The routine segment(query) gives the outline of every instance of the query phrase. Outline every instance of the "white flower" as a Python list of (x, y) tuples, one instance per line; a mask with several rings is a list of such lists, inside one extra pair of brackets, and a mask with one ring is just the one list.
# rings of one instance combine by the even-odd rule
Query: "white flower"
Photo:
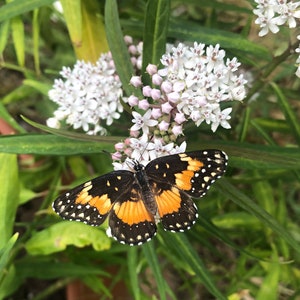
[(54, 118), (50, 118), (46, 120), (46, 123), (48, 127), (53, 128), (59, 129), (60, 127), (60, 121), (59, 123), (58, 119)]
[(255, 24), (258, 24), (261, 28), (259, 35), (261, 37), (266, 35), (270, 30), (272, 33), (276, 33), (279, 31), (279, 27), (287, 23), (290, 28), (295, 28), (297, 24), (295, 19), (300, 17), (300, 10), (297, 9), (300, 4), (300, 2), (293, 3), (292, 1), (288, 2), (285, 0), (255, 0), (257, 7), (253, 11), (254, 14), (257, 15), (257, 19), (255, 20)]
[(132, 150), (133, 150), (130, 157), (140, 162), (142, 162), (144, 163), (149, 161), (149, 153), (147, 149), (150, 147), (147, 135), (145, 134), (144, 134), (139, 138), (130, 138), (130, 145)]
[(148, 134), (149, 130), (149, 127), (152, 127), (158, 124), (158, 121), (153, 119), (151, 119), (151, 110), (149, 109), (143, 116), (140, 114), (134, 111), (133, 110), (132, 114), (134, 118), (131, 122), (135, 123), (130, 129), (130, 130), (135, 131), (142, 129), (142, 130), (144, 134)]
[(165, 143), (162, 141), (164, 140), (155, 138), (153, 144), (152, 142), (150, 147), (149, 145), (149, 149), (150, 159), (152, 160), (159, 157), (171, 154), (171, 150), (172, 151), (174, 147), (174, 143), (163, 144)]
[[(65, 80), (59, 79), (54, 81), (53, 89), (49, 91), (49, 98), (60, 106), (54, 113), (54, 117), (58, 122), (66, 119), (66, 123), (72, 125), (74, 129), (82, 128), (86, 132), (92, 134), (105, 133), (106, 131), (100, 124), (102, 120), (106, 122), (106, 125), (110, 126), (114, 120), (119, 118), (123, 108), (119, 101), (120, 96), (122, 96), (121, 83), (116, 75), (114, 66), (111, 63), (110, 55), (104, 54), (99, 59), (95, 65), (78, 60), (73, 69), (64, 66), (60, 73)], [(50, 121), (50, 127), (54, 122)]]

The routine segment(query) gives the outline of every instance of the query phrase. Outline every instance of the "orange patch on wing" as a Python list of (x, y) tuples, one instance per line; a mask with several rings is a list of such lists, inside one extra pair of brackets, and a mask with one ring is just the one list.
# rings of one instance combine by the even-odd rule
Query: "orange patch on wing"
[(190, 190), (191, 188), (191, 179), (194, 175), (194, 172), (192, 171), (187, 170), (185, 171), (180, 172), (182, 173), (177, 173), (175, 174), (176, 180), (176, 185), (179, 189), (186, 190)]
[(172, 190), (166, 190), (164, 191), (159, 195), (155, 197), (157, 202), (158, 210), (160, 217), (163, 217), (164, 215), (176, 212), (180, 209), (181, 205), (181, 197), (178, 189), (174, 188), (170, 189)]
[(91, 181), (85, 183), (83, 188), (77, 196), (76, 200), (75, 201), (76, 204), (87, 204), (92, 198), (92, 197), (88, 192), (92, 187)]
[(192, 177), (194, 177), (195, 173), (196, 172), (200, 170), (203, 165), (204, 164), (200, 161), (196, 159), (192, 159), (191, 157), (187, 156), (185, 157), (181, 157), (181, 160), (186, 161), (187, 161), (188, 164), (187, 169), (179, 173), (176, 173), (175, 176), (176, 180), (176, 184), (179, 189), (186, 190), (190, 190), (192, 186), (191, 181)]
[(75, 201), (76, 204), (89, 205), (93, 207), (96, 207), (100, 214), (107, 214), (111, 208), (112, 204), (107, 194), (102, 195), (93, 197), (88, 192), (92, 187), (91, 183), (89, 181), (86, 185), (78, 195)]
[(202, 168), (204, 164), (200, 161), (196, 159), (191, 159), (188, 161), (188, 165), (187, 169), (193, 171), (197, 171), (201, 169), (201, 166)]
[(116, 203), (113, 208), (115, 212), (115, 213), (120, 220), (128, 225), (132, 226), (134, 224), (147, 221), (152, 222), (155, 220), (154, 219), (148, 211), (145, 206), (142, 200), (135, 201), (131, 201), (129, 200), (119, 204), (121, 203)]
[(110, 199), (107, 194), (105, 194), (100, 197), (98, 196), (94, 197), (90, 200), (88, 204), (91, 206), (96, 207), (100, 214), (106, 214), (110, 211), (112, 204), (110, 200)]
[(196, 159), (194, 159), (186, 154), (187, 153), (182, 153), (180, 154), (179, 154), (181, 161), (184, 161), (188, 163), (188, 165), (187, 169), (193, 171), (201, 170), (199, 169), (204, 165), (200, 160)]

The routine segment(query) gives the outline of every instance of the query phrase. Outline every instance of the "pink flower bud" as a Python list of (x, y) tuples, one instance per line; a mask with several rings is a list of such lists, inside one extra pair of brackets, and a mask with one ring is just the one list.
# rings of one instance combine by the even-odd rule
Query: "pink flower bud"
[(157, 66), (153, 64), (148, 64), (148, 66), (146, 68), (146, 72), (150, 75), (152, 76), (153, 75), (156, 73), (157, 73)]
[(175, 119), (174, 119), (177, 124), (181, 124), (186, 121), (186, 119), (183, 113), (176, 113)]
[(135, 87), (140, 87), (142, 85), (141, 76), (132, 76), (130, 80), (130, 83)]
[(162, 113), (160, 108), (153, 108), (152, 111), (152, 117), (155, 119), (157, 119), (162, 116)]
[(130, 131), (130, 136), (133, 137), (137, 138), (139, 135), (139, 131), (131, 130)]
[(141, 100), (140, 100), (138, 104), (138, 106), (140, 109), (147, 110), (149, 107), (149, 102), (145, 99)]
[(128, 44), (132, 44), (133, 42), (133, 40), (131, 36), (125, 35), (124, 38), (125, 43)]
[(173, 90), (173, 86), (170, 82), (166, 81), (162, 82), (161, 86), (161, 90), (166, 93), (171, 93)]
[(130, 138), (126, 138), (124, 142), (125, 145), (127, 146), (131, 145), (129, 144), (131, 143)]
[(180, 125), (175, 125), (174, 127), (173, 125), (172, 132), (176, 137), (181, 134), (182, 134), (182, 126)]
[(122, 158), (122, 154), (120, 152), (116, 152), (111, 155), (113, 161), (114, 160), (120, 160)]
[(170, 112), (173, 108), (170, 104), (171, 103), (167, 102), (161, 105), (161, 109), (163, 113), (169, 114)]
[(152, 100), (157, 100), (161, 98), (161, 91), (158, 89), (152, 89), (151, 92), (151, 97), (154, 99)]
[(130, 59), (133, 66), (135, 66), (137, 62), (137, 61), (136, 57), (131, 57)]
[(130, 45), (128, 48), (128, 52), (131, 54), (135, 55), (137, 52), (136, 46), (134, 45)]
[(132, 95), (128, 97), (128, 104), (132, 107), (137, 105), (139, 101), (138, 97), (137, 97), (133, 95)]
[(162, 84), (163, 80), (163, 79), (160, 75), (156, 74), (155, 73), (152, 77), (152, 82), (155, 86), (156, 85), (160, 86)]
[(115, 146), (114, 145), (116, 151), (120, 151), (123, 150), (124, 146), (124, 143), (120, 142), (118, 143), (116, 143)]
[(132, 149), (130, 148), (128, 148), (124, 150), (125, 156), (126, 154), (129, 158), (130, 157), (132, 153)]
[(161, 131), (167, 131), (169, 127), (170, 124), (167, 122), (163, 120), (159, 123), (159, 125), (158, 126)]
[(143, 95), (146, 97), (151, 97), (151, 92), (152, 88), (149, 86), (144, 86), (142, 90), (143, 91)]

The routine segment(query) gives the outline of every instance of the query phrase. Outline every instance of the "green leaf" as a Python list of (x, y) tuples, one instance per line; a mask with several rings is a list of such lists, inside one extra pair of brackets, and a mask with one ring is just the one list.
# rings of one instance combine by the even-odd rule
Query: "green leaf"
[(35, 70), (36, 74), (39, 75), (41, 74), (40, 65), (40, 60), (39, 51), (41, 39), (40, 38), (40, 29), (39, 14), (39, 10), (37, 9), (35, 9), (33, 13), (33, 19), (32, 23), (33, 29), (33, 51)]
[(48, 96), (48, 91), (51, 89), (52, 85), (45, 83), (42, 82), (37, 80), (36, 80), (27, 79), (23, 80), (23, 85), (29, 87), (33, 88), (39, 92), (46, 96)]
[(73, 44), (78, 45), (82, 44), (82, 22), (81, 5), (81, 1), (79, 0), (60, 0), (61, 4), (63, 8), (64, 13), (64, 17), (68, 28), (69, 34), (71, 38)]
[(286, 229), (282, 225), (278, 223), (276, 219), (259, 206), (251, 199), (237, 189), (224, 178), (215, 183), (216, 186), (219, 187), (222, 192), (226, 197), (230, 198), (233, 202), (258, 218), (264, 225), (269, 227), (290, 245), (295, 250), (300, 254), (300, 249), (299, 245)]
[(110, 248), (111, 241), (109, 237), (101, 230), (97, 228), (86, 225), (82, 223), (66, 221), (64, 221), (53, 225), (41, 231), (34, 234), (27, 242), (25, 246), (26, 250), (32, 255), (47, 255), (52, 253), (61, 251), (65, 250), (68, 245), (73, 245), (77, 247), (83, 247), (91, 245), (96, 251), (101, 251), (106, 250)]
[(111, 51), (116, 69), (122, 83), (122, 87), (124, 90), (126, 95), (136, 94), (136, 90), (133, 86), (129, 84), (132, 74), (134, 74), (133, 68), (127, 48), (125, 44), (123, 34), (119, 20), (117, 5), (116, 0), (106, 0), (105, 3), (105, 25), (108, 43)]
[(19, 198), (19, 205), (26, 203), (32, 199), (36, 197), (37, 197), (37, 193), (36, 193), (33, 191), (24, 187), (25, 186), (21, 186), (21, 188)]
[(0, 203), (0, 249), (5, 246), (12, 235), (16, 212), (19, 202), (19, 190), (18, 167), (17, 159), (16, 155), (0, 153), (0, 183), (1, 181), (0, 190), (0, 196), (1, 194)]
[(16, 270), (15, 265), (11, 265), (5, 272), (5, 276), (3, 282), (1, 282), (0, 287), (0, 299), (8, 299), (10, 298), (5, 298), (10, 295), (17, 290), (19, 286), (23, 283), (23, 279), (21, 278)]
[[(35, 90), (31, 89), (33, 88), (31, 87), (23, 84), (21, 85), (17, 87), (13, 90), (5, 95), (1, 100), (2, 104), (4, 105), (19, 101), (24, 101), (25, 98), (30, 97), (35, 93)], [(26, 81), (25, 79), (23, 82), (24, 84), (24, 81)]]
[(11, 19), (13, 17), (21, 15), (27, 12), (35, 9), (39, 7), (51, 4), (56, 0), (27, 0), (25, 1), (13, 1), (5, 5), (1, 5), (0, 16), (0, 22)]
[(147, 5), (145, 17), (145, 23), (143, 37), (143, 72), (145, 72), (145, 69), (149, 63), (153, 64), (158, 65), (162, 56), (165, 52), (166, 43), (168, 26), (170, 9), (170, 0), (148, 0)]
[(82, 266), (79, 261), (78, 263), (66, 262), (60, 261), (47, 256), (43, 257), (27, 256), (23, 259), (19, 260), (16, 264), (16, 270), (19, 276), (25, 278), (31, 278), (48, 279), (68, 277), (76, 278), (80, 278), (87, 275), (102, 275), (107, 276), (107, 273), (103, 271), (103, 267), (95, 265), (91, 265), (86, 262)]
[(132, 292), (135, 300), (140, 300), (141, 298), (141, 291), (140, 286), (138, 280), (138, 261), (137, 254), (138, 248), (136, 247), (130, 247), (128, 250), (127, 257), (128, 267), (130, 282)]
[(201, 143), (192, 141), (189, 144), (189, 150), (212, 148), (217, 148), (225, 151), (229, 157), (229, 165), (235, 167), (245, 169), (262, 169), (266, 170), (273, 169), (300, 169), (300, 152), (298, 148), (285, 148), (277, 146), (269, 146), (256, 144), (242, 143), (231, 141), (201, 141)]
[(77, 58), (90, 61), (94, 64), (99, 58), (101, 53), (109, 52), (108, 45), (105, 31), (105, 27), (101, 9), (99, 1), (90, 0), (81, 1), (82, 11), (82, 44), (77, 46), (76, 50)]
[(280, 280), (281, 267), (276, 249), (275, 250), (273, 246), (272, 261), (273, 262), (262, 262), (262, 266), (263, 264), (267, 269), (267, 275), (264, 279), (262, 284), (260, 287), (259, 291), (256, 296), (256, 300), (263, 300), (267, 299), (270, 300), (274, 300), (278, 299), (278, 288), (280, 285), (279, 279)]
[(285, 116), (287, 123), (289, 126), (294, 135), (294, 136), (298, 143), (299, 146), (300, 144), (300, 126), (299, 117), (295, 114), (294, 110), (291, 106), (287, 99), (279, 87), (279, 86), (274, 83), (271, 84), (277, 96), (278, 101)]
[[(257, 230), (262, 228), (261, 224), (258, 219), (254, 216), (248, 213), (241, 211), (243, 212), (233, 212), (220, 215), (214, 217), (212, 221), (214, 225), (215, 225), (220, 228), (225, 229), (232, 229), (230, 230), (237, 229), (246, 228), (250, 230)], [(222, 238), (221, 234), (218, 238)]]
[(0, 24), (0, 52), (1, 56), (7, 44), (9, 33), (10, 26), (10, 22), (8, 20)]
[(7, 270), (6, 269), (11, 255), (11, 251), (19, 235), (18, 233), (15, 233), (9, 240), (7, 244), (1, 249), (0, 250), (0, 288), (4, 278), (7, 274)]
[[(0, 118), (2, 118), (12, 127), (17, 131), (20, 132), (25, 132), (25, 131), (13, 118), (8, 112), (5, 107), (2, 103), (2, 101), (0, 101)], [(0, 144), (1, 146), (1, 142)], [(1, 153), (1, 149), (0, 151)]]
[(105, 294), (107, 298), (108, 298), (112, 299), (112, 295), (109, 289), (105, 283), (99, 278), (99, 275), (86, 275), (81, 278), (81, 279), (90, 289), (96, 293), (101, 294)]
[(113, 143), (119, 142), (122, 137), (102, 136), (92, 136), (85, 133), (79, 133), (77, 132), (58, 129), (52, 128), (49, 127), (35, 122), (23, 116), (21, 118), (34, 127), (35, 127), (42, 130), (43, 131), (51, 133), (55, 135), (84, 141), (110, 142)]
[[(112, 142), (105, 142), (103, 141), (100, 143), (81, 141), (76, 140), (63, 137), (45, 134), (26, 134), (20, 135), (0, 136), (0, 152), (9, 153), (28, 154), (51, 155), (64, 155), (87, 154), (98, 153), (103, 150), (112, 152), (113, 148), (113, 141), (118, 139), (115, 137), (111, 137)], [(104, 137), (105, 141), (110, 137)]]
[(220, 44), (222, 48), (230, 49), (235, 50), (240, 50), (249, 54), (266, 59), (267, 58), (271, 59), (269, 51), (264, 47), (257, 43), (253, 42), (248, 39), (241, 37), (241, 35), (230, 32), (223, 30), (199, 26), (199, 23), (195, 23), (187, 21), (180, 20), (180, 22), (176, 19), (171, 19), (170, 21), (169, 32), (168, 36), (175, 38), (179, 40), (190, 41), (192, 42), (195, 41), (210, 45)]
[(184, 234), (176, 233), (176, 234), (168, 232), (162, 231), (161, 234), (163, 238), (165, 245), (168, 246), (169, 250), (178, 255), (182, 261), (186, 262), (186, 263), (194, 272), (197, 277), (201, 280), (203, 284), (210, 293), (217, 299), (226, 300), (226, 297), (219, 291), (214, 282), (210, 274), (206, 268), (203, 262), (199, 257), (198, 253), (194, 249)]
[[(239, 50), (247, 53), (257, 57), (261, 57), (268, 60), (272, 60), (269, 51), (269, 50), (257, 43), (253, 42), (248, 39), (241, 37), (241, 35), (233, 33), (223, 30), (204, 27), (199, 25), (199, 23), (195, 23), (181, 20), (177, 19), (170, 19), (168, 33), (168, 37), (178, 40), (203, 43), (210, 45), (220, 44), (222, 48), (230, 49), (233, 52)], [(130, 32), (132, 34), (139, 34), (143, 29), (143, 25), (140, 21), (126, 20), (122, 20), (122, 26), (125, 28), (126, 32)]]
[(156, 252), (154, 248), (153, 241), (144, 244), (142, 247), (146, 260), (147, 259), (149, 267), (151, 268), (157, 285), (159, 295), (159, 299), (167, 299), (166, 296), (167, 291), (166, 288), (167, 283), (166, 282), (161, 272), (161, 268), (158, 260)]
[(11, 27), (15, 50), (19, 66), (24, 67), (25, 63), (25, 39), (24, 26), (23, 22), (20, 17), (14, 17), (11, 21)]

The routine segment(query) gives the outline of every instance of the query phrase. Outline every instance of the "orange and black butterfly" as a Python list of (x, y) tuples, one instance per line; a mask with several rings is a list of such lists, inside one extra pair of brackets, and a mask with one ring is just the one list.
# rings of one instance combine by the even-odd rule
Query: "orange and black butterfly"
[(78, 186), (57, 198), (53, 204), (54, 211), (64, 219), (79, 221), (94, 226), (100, 226), (107, 217), (109, 226), (107, 233), (121, 243), (132, 245), (139, 245), (148, 241), (157, 233), (157, 222), (161, 222), (164, 229), (175, 232), (187, 230), (194, 224), (198, 216), (196, 206), (190, 197), (201, 198), (215, 180), (224, 174), (227, 163), (227, 155), (219, 150), (210, 149), (165, 156), (152, 160), (145, 166), (134, 160), (133, 171), (125, 170), (114, 171), (105, 175), (96, 178)]

